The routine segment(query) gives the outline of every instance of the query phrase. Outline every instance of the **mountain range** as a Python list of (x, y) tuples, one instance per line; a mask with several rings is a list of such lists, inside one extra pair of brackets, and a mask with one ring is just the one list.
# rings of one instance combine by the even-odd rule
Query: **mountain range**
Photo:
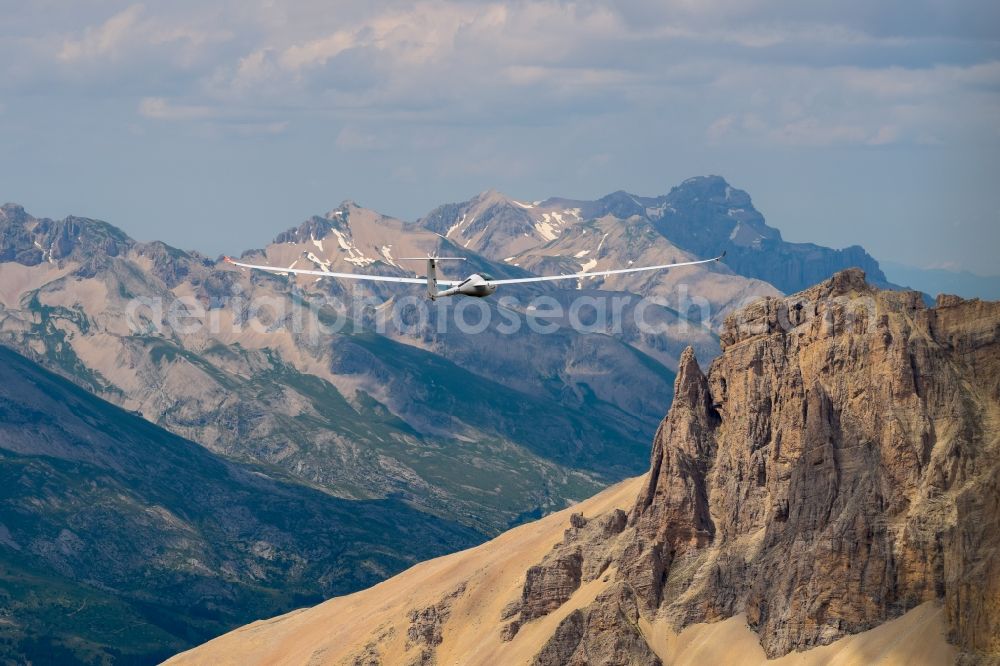
[[(801, 290), (844, 268), (854, 266), (864, 269), (877, 286), (889, 285), (877, 262), (858, 245), (836, 250), (807, 243), (791, 243), (783, 240), (780, 231), (767, 225), (763, 216), (753, 206), (749, 194), (731, 186), (720, 176), (690, 178), (660, 197), (644, 197), (619, 191), (592, 202), (557, 198), (528, 203), (512, 200), (496, 192), (486, 192), (465, 203), (441, 206), (416, 223), (494, 260), (545, 268), (567, 268), (589, 264), (597, 258), (594, 268), (603, 267), (599, 257), (617, 258), (615, 248), (631, 261), (648, 248), (649, 241), (658, 242), (661, 251), (703, 258), (727, 254), (726, 266), (739, 275), (769, 283), (785, 294)], [(624, 222), (632, 222), (625, 231), (632, 243), (609, 242), (607, 251), (597, 250), (605, 233), (618, 231)], [(594, 252), (578, 257), (566, 252), (577, 247)], [(556, 260), (543, 266), (538, 263), (538, 256)]]
[[(415, 550), (429, 557), (564, 507), (645, 468), (649, 441), (672, 398), (675, 375), (687, 346), (703, 359), (715, 357), (727, 315), (764, 297), (777, 297), (854, 265), (864, 267), (874, 285), (889, 286), (874, 260), (858, 247), (839, 250), (785, 242), (754, 208), (748, 194), (713, 176), (687, 180), (662, 197), (644, 197), (618, 192), (592, 202), (560, 199), (524, 203), (491, 191), (459, 204), (447, 204), (410, 223), (347, 202), (276, 235), (274, 243), (241, 256), (276, 266), (317, 267), (333, 271), (409, 275), (419, 268), (400, 259), (434, 252), (467, 258), (462, 270), (489, 272), (499, 277), (665, 263), (728, 253), (725, 264), (551, 285), (528, 285), (506, 292), (515, 301), (502, 309), (494, 298), (481, 302), (494, 323), (475, 336), (445, 325), (455, 311), (431, 308), (425, 322), (406, 314), (380, 329), (379, 314), (422, 296), (422, 290), (241, 272), (216, 259), (156, 242), (140, 243), (110, 224), (89, 218), (37, 219), (15, 204), (0, 207), (0, 343), (103, 399), (236, 465), (258, 465), (347, 503), (393, 501), (426, 523), (454, 526), (455, 540), (411, 534), (409, 551), (372, 522), (371, 547), (404, 564)], [(506, 335), (495, 324), (511, 314), (524, 321), (528, 300), (543, 296), (567, 309), (581, 295), (603, 304), (619, 297), (624, 303), (621, 329), (578, 330), (564, 317), (544, 336), (526, 326)], [(317, 595), (359, 589), (373, 579), (344, 575), (343, 587), (318, 589)], [(635, 323), (642, 298), (657, 299), (642, 315), (656, 330)], [(358, 298), (366, 305), (353, 315), (337, 308)], [(161, 310), (182, 302), (180, 321)], [(236, 613), (214, 626), (241, 621)]]
[(653, 440), (649, 471), (563, 512), (518, 528), (474, 549), (431, 560), (364, 592), (249, 625), (171, 659), (170, 664), (260, 664), (277, 662), (318, 664), (530, 664), (534, 666), (733, 663), (748, 664), (988, 664), (1000, 656), (1000, 304), (943, 296), (929, 309), (918, 292), (880, 290), (865, 282), (864, 272), (853, 268), (791, 297), (767, 297), (730, 316), (721, 332), (721, 353), (704, 372), (691, 347), (682, 354), (672, 406)]

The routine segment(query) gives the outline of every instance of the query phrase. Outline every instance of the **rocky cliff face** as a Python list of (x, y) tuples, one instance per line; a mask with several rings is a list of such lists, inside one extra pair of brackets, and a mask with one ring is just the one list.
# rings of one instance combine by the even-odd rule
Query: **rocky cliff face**
[[(587, 611), (589, 616), (618, 617), (634, 597), (641, 616), (664, 619), (674, 628), (745, 614), (769, 658), (823, 644), (872, 628), (928, 600), (943, 600), (950, 639), (970, 657), (1000, 656), (1000, 534), (997, 508), (1000, 490), (1000, 304), (943, 297), (934, 308), (926, 308), (917, 292), (881, 292), (866, 284), (862, 271), (850, 270), (791, 298), (769, 298), (730, 317), (722, 334), (723, 351), (705, 375), (690, 350), (682, 356), (672, 409), (655, 437), (650, 474), (620, 535), (591, 541), (582, 551), (581, 571), (594, 559), (610, 569), (621, 589)], [(538, 663), (563, 663), (546, 655), (564, 654), (570, 644), (605, 644), (629, 622), (581, 622), (579, 618), (538, 655)], [(527, 577), (521, 605), (536, 609), (548, 590), (531, 588), (530, 581), (547, 578), (544, 570)], [(562, 544), (538, 566), (560, 566)], [(634, 653), (642, 663), (645, 645)]]

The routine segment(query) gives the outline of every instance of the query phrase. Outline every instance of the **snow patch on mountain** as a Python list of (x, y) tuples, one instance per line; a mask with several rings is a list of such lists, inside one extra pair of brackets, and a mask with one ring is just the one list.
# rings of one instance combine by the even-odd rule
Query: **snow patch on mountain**
[(549, 241), (553, 240), (559, 236), (563, 228), (572, 223), (566, 220), (566, 217), (575, 217), (578, 222), (581, 218), (581, 208), (571, 208), (560, 211), (554, 211), (543, 213), (541, 221), (536, 222), (535, 227), (536, 232), (545, 240)]
[(52, 256), (52, 248), (46, 249), (37, 241), (33, 241), (34, 246), (42, 251), (44, 261), (45, 260), (50, 264), (54, 263)]
[(376, 262), (376, 259), (366, 257), (356, 246), (339, 231), (333, 228), (332, 232), (336, 235), (341, 250), (347, 252), (346, 261), (357, 266), (366, 266)]
[(450, 227), (444, 236), (446, 238), (450, 238), (452, 233), (461, 228), (465, 224), (467, 215), (466, 213), (463, 213), (461, 218), (453, 225)]
[[(592, 270), (598, 263), (596, 259), (591, 259), (581, 264), (581, 272), (586, 272)], [(577, 280), (576, 289), (580, 290), (584, 289), (583, 288), (584, 279), (582, 278)]]
[(306, 252), (306, 258), (312, 262), (322, 270), (329, 272), (330, 270), (331, 262), (325, 261), (321, 259), (311, 252)]
[(676, 209), (672, 205), (665, 203), (660, 205), (651, 207), (646, 207), (645, 211), (648, 218), (652, 220), (662, 218), (667, 212), (675, 213)]
[(381, 246), (380, 252), (385, 259), (387, 263), (394, 266), (399, 267), (392, 256), (391, 249), (391, 245)]
[(345, 237), (340, 231), (336, 230), (331, 231), (337, 236), (338, 244), (342, 250), (349, 251), (353, 248), (353, 244), (347, 241)]
[(606, 240), (609, 235), (609, 233), (605, 233), (600, 241), (596, 251), (595, 250), (595, 254), (600, 252)]
[(537, 233), (546, 241), (551, 241), (557, 238), (559, 234), (553, 225), (550, 221), (551, 214), (545, 213), (543, 216), (543, 221), (537, 222), (534, 226)]

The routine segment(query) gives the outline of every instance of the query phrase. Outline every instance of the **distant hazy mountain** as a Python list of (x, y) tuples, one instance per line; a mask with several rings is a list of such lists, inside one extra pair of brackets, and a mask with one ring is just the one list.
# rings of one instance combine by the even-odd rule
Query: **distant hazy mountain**
[(588, 222), (609, 220), (641, 222), (644, 227), (654, 230), (676, 249), (696, 257), (712, 257), (727, 251), (726, 266), (739, 275), (764, 281), (787, 293), (803, 289), (843, 269), (857, 267), (864, 270), (873, 284), (890, 287), (877, 262), (858, 245), (838, 250), (807, 243), (791, 243), (783, 240), (780, 231), (767, 225), (762, 215), (754, 208), (749, 194), (731, 186), (720, 175), (690, 178), (663, 196), (645, 197), (619, 191), (595, 201), (555, 198), (533, 203), (516, 201), (494, 191), (486, 192), (464, 203), (441, 206), (420, 220), (419, 224), (492, 259), (518, 263), (523, 252), (536, 250)]
[(1000, 276), (982, 276), (966, 271), (954, 271), (942, 269), (924, 269), (894, 262), (882, 261), (880, 263), (889, 279), (896, 283), (920, 290), (933, 296), (941, 293), (958, 295), (964, 298), (979, 298), (989, 300), (1000, 300)]
[(468, 528), (419, 512), (398, 499), (350, 501), (302, 484), (278, 469), (241, 464), (218, 456), (99, 399), (11, 351), (0, 346), (0, 663), (99, 663), (105, 658), (121, 663), (150, 663), (242, 623), (365, 587), (420, 560), (474, 544), (482, 537)]

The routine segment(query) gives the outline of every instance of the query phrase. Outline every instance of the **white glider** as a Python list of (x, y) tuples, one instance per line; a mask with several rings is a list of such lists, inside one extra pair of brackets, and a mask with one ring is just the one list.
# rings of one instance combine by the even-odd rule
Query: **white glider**
[[(428, 297), (433, 300), (442, 297), (461, 295), (476, 297), (486, 297), (494, 293), (499, 285), (515, 284), (570, 279), (580, 279), (656, 270), (718, 262), (726, 255), (724, 251), (720, 256), (710, 259), (659, 265), (548, 276), (538, 276), (509, 279), (495, 279), (487, 273), (475, 273), (460, 281), (438, 280), (436, 274), (437, 262), (445, 260), (465, 261), (465, 258), (453, 257), (425, 257), (401, 258), (405, 260), (427, 260), (427, 274), (426, 278), (385, 276), (278, 267), (248, 264), (236, 261), (229, 257), (224, 257), (224, 261), (233, 265), (245, 268), (281, 274), (290, 274), (412, 284), (426, 284)], [(438, 285), (446, 287), (444, 291), (438, 291)]]

